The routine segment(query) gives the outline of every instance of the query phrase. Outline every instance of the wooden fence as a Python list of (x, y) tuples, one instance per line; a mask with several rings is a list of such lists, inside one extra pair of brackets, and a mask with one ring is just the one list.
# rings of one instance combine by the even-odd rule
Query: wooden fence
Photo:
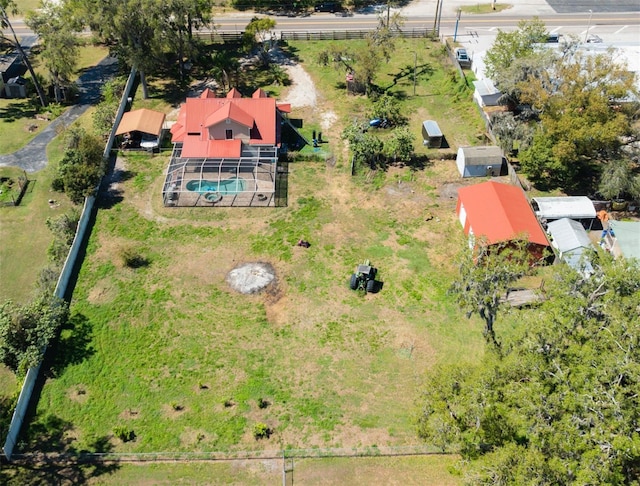
[[(332, 31), (322, 31), (318, 32), (308, 31), (284, 31), (280, 32), (280, 40), (348, 40), (363, 39), (373, 31), (371, 30), (334, 30)], [(392, 36), (406, 38), (437, 38), (437, 31), (430, 29), (406, 29), (402, 30), (392, 31)]]
[[(279, 31), (279, 40), (346, 40), (363, 39), (374, 30), (370, 29), (368, 30), (343, 30), (321, 31)], [(240, 31), (229, 32), (221, 31), (216, 31), (212, 32), (201, 32), (197, 34), (200, 39), (208, 41), (212, 43), (238, 43), (242, 42), (244, 32)], [(393, 37), (412, 38), (438, 38), (438, 31), (431, 29), (424, 28), (420, 29), (404, 29), (392, 31)]]

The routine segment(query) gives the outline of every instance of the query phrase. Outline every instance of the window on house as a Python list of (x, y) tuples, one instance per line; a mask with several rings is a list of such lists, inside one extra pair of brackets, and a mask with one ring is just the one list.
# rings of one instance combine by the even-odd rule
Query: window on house
[(227, 129), (226, 132), (226, 139), (228, 140), (233, 139), (233, 131), (231, 129)]

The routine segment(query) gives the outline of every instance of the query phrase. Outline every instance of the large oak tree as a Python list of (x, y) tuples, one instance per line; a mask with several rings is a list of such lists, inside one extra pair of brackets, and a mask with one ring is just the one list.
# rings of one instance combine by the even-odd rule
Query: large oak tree
[(460, 450), (468, 467), (464, 467), (466, 483), (515, 485), (528, 484), (570, 485), (585, 484), (635, 484), (640, 474), (640, 277), (640, 267), (636, 261), (623, 259), (613, 260), (606, 254), (599, 254), (592, 263), (596, 273), (588, 278), (567, 267), (559, 267), (557, 279), (547, 284), (548, 300), (535, 309), (520, 311), (515, 337), (505, 336), (501, 355), (489, 351), (478, 366), (461, 365), (442, 367), (427, 378), (419, 404), (418, 433), (424, 439), (445, 449)]

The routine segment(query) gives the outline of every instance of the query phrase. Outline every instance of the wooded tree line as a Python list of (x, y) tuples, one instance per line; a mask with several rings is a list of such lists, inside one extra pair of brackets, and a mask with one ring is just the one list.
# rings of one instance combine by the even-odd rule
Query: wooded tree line
[[(609, 198), (625, 195), (640, 198), (640, 178), (634, 175), (628, 156), (621, 150), (623, 138), (632, 134), (632, 125), (640, 113), (634, 75), (613, 49), (588, 53), (578, 38), (568, 38), (553, 48), (546, 44), (547, 32), (545, 25), (538, 19), (520, 22), (518, 29), (512, 32), (499, 32), (493, 45), (486, 55), (487, 76), (491, 77), (503, 94), (503, 100), (514, 109), (514, 113), (498, 116), (494, 121), (495, 132), (502, 147), (509, 151), (515, 146), (519, 147), (518, 157), (524, 171), (536, 183), (551, 188), (600, 190), (603, 196)], [(626, 173), (623, 186), (612, 186), (610, 177), (605, 175), (613, 170)]]
[(518, 331), (511, 337), (503, 336), (500, 348), (489, 345), (480, 364), (473, 366), (463, 364), (440, 367), (427, 377), (419, 403), (418, 433), (426, 440), (448, 450), (459, 449), (463, 457), (462, 471), (467, 484), (508, 485), (537, 484), (560, 485), (589, 484), (636, 484), (640, 475), (640, 317), (640, 268), (636, 260), (614, 259), (602, 252), (593, 263), (595, 273), (588, 278), (566, 266), (559, 266), (557, 276), (546, 285), (547, 300), (536, 308), (518, 312)]

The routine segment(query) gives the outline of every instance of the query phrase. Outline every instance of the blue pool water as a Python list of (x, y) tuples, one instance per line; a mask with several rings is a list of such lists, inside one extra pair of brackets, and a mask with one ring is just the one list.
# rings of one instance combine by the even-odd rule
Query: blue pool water
[(214, 181), (204, 180), (194, 180), (187, 182), (186, 187), (189, 191), (204, 193), (216, 192), (223, 195), (226, 194), (236, 194), (244, 191), (246, 186), (245, 180), (241, 178), (229, 178), (231, 179), (221, 180), (220, 183)]

